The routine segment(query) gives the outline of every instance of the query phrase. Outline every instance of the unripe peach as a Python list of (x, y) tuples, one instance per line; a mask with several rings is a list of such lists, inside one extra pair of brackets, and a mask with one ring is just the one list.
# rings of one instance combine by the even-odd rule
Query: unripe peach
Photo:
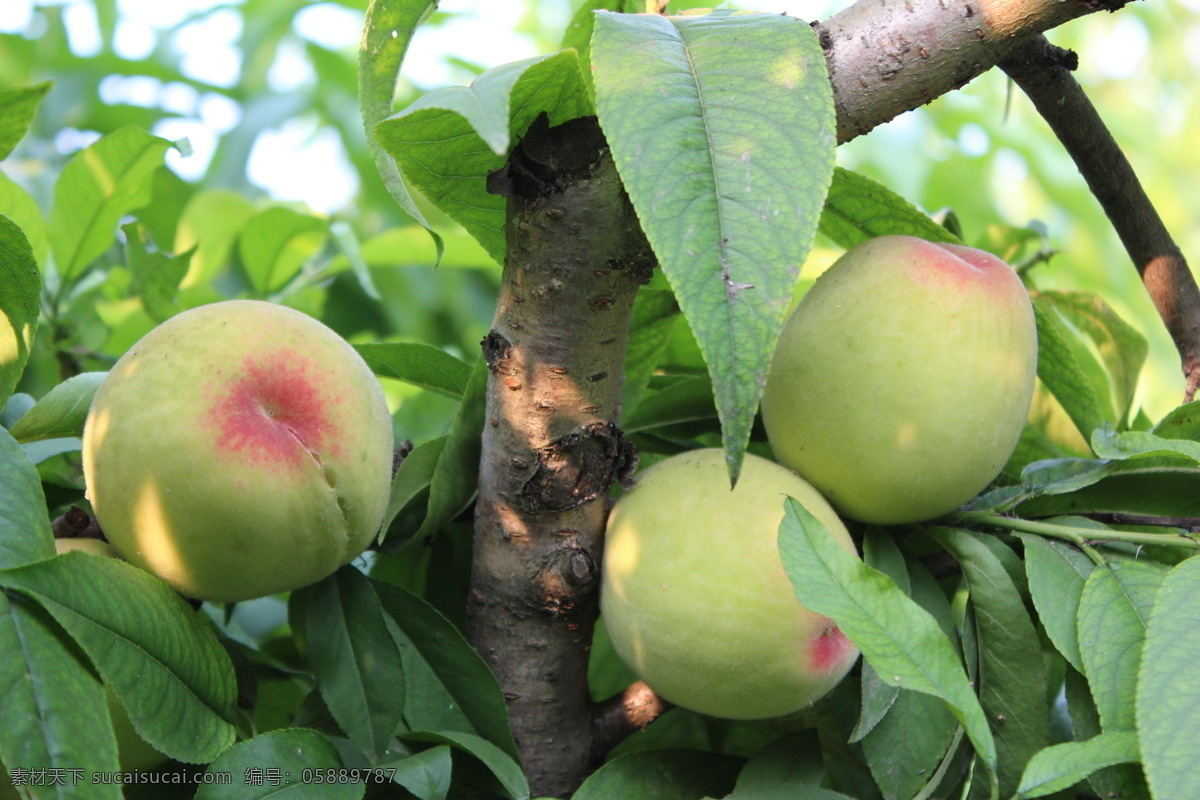
[(761, 411), (776, 459), (809, 480), (844, 515), (867, 522), (889, 524), (919, 521), (945, 514), (971, 499), (999, 474), (1019, 440), (1030, 406), (1037, 366), (1036, 332), (1031, 302), (1017, 274), (998, 258), (977, 249), (901, 236), (883, 236), (853, 247), (819, 278), (783, 328), (764, 391)]
[(227, 301), (184, 311), (151, 331), (115, 364), (95, 397), (84, 430), (83, 457), (88, 496), (105, 535), (125, 560), (154, 573), (184, 595), (211, 601), (240, 601), (296, 588), (318, 581), (360, 554), (380, 529), (389, 493), (393, 443), (391, 420), (379, 382), (354, 350), (331, 330), (302, 312), (259, 301)]
[(615, 503), (607, 527), (601, 600), (603, 619), (617, 653), (640, 678), (670, 702), (703, 713), (726, 718), (749, 719), (787, 715), (808, 705), (831, 690), (851, 667), (859, 653), (830, 619), (807, 610), (799, 603), (781, 562), (777, 542), (786, 496), (794, 497), (825, 524), (839, 545), (852, 554), (856, 550), (845, 528), (832, 509), (809, 484), (781, 466), (747, 454), (736, 489), (730, 489), (723, 451), (707, 449), (678, 454), (642, 472), (635, 487)]

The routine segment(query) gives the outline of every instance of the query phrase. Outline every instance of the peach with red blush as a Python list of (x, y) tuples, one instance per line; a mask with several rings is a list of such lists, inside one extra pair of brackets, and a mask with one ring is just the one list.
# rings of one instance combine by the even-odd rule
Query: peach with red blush
[(318, 581), (362, 553), (381, 527), (390, 485), (393, 442), (391, 418), (379, 383), (355, 350), (328, 327), (299, 311), (260, 301), (225, 301), (182, 312), (151, 331), (116, 363), (96, 395), (85, 426), (83, 456), (87, 493), (103, 532), (124, 559), (155, 574), (184, 595), (210, 601), (239, 601), (293, 589)]

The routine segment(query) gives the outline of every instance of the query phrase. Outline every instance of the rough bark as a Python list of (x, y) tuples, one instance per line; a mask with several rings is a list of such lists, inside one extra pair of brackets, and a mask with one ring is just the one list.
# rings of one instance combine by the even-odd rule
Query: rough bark
[(1051, 45), (1043, 36), (1022, 43), (1000, 65), (1030, 99), (1062, 143), (1116, 230), (1176, 345), (1187, 382), (1185, 400), (1192, 400), (1200, 381), (1200, 292), (1184, 257), (1145, 192), (1132, 167), (1072, 73), (1077, 60), (1074, 54)]
[(1029, 38), (1078, 17), (1100, 10), (1116, 11), (1129, 0), (861, 0), (828, 20), (814, 25), (820, 35), (833, 84), (839, 143), (846, 142), (901, 114), (960, 87), (997, 64)]
[(468, 638), (493, 669), (507, 697), (511, 724), (535, 795), (561, 796), (577, 787), (591, 761), (591, 705), (586, 681), (588, 652), (598, 608), (597, 589), (609, 489), (632, 474), (637, 458), (618, 427), (626, 341), (636, 287), (649, 278), (653, 259), (593, 117), (551, 129), (536, 124), (513, 154), (505, 173), (493, 176), (492, 190), (509, 195), (506, 261), (494, 323), (482, 346), (490, 369), (468, 619)]

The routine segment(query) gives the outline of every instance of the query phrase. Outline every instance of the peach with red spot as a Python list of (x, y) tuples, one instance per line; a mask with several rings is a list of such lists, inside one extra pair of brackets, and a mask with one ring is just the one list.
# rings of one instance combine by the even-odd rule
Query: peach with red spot
[(960, 245), (938, 244), (907, 236), (884, 236), (866, 241), (848, 251), (818, 279), (783, 328), (762, 398), (763, 419), (776, 459), (811, 482), (845, 516), (871, 523), (896, 524), (926, 520), (954, 510), (984, 489), (1001, 471), (1020, 438), (1033, 394), (1037, 362), (1036, 327), (1028, 294), (1014, 270), (992, 254)]
[(737, 487), (731, 491), (722, 450), (704, 448), (671, 457), (640, 474), (636, 486), (616, 502), (607, 525), (601, 601), (603, 619), (618, 654), (656, 692), (677, 705), (714, 716), (748, 719), (782, 716), (805, 707), (831, 690), (852, 666), (859, 653), (830, 619), (801, 606), (782, 565), (776, 542), (786, 497), (795, 497), (828, 528), (830, 534), (847, 552), (856, 552), (848, 532), (828, 503), (806, 482), (782, 466), (747, 454)]
[[(339, 440), (329, 436), (325, 421), (332, 410), (317, 389), (321, 377), (306, 374), (308, 363), (296, 353), (289, 351), (274, 352), (269, 363), (248, 355), (242, 362), (243, 376), (227, 388), (213, 387), (219, 398), (211, 407), (208, 422), (217, 432), (216, 451), (231, 459), (251, 457), (284, 465), (302, 466), (307, 451), (319, 451), (337, 457)], [(264, 417), (274, 423), (264, 425)]]
[(287, 307), (256, 301), (226, 301), (183, 312), (154, 329), (118, 361), (95, 397), (85, 428), (83, 454), (88, 496), (106, 536), (125, 559), (158, 575), (183, 594), (212, 601), (237, 601), (293, 589), (319, 580), (361, 553), (381, 526), (390, 486), (393, 441), (390, 415), (378, 381), (352, 347), (317, 320)]

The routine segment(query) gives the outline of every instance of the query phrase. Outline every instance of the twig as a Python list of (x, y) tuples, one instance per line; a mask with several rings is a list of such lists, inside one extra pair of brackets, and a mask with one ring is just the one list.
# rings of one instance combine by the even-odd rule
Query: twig
[(613, 748), (631, 734), (642, 730), (673, 706), (659, 696), (644, 682), (638, 681), (617, 695), (594, 707), (591, 747), (591, 756), (594, 764), (599, 764)]
[(1074, 54), (1052, 45), (1041, 35), (1023, 43), (999, 65), (1026, 94), (1065, 147), (1113, 225), (1139, 273), (1180, 354), (1182, 370), (1186, 378), (1185, 402), (1192, 400), (1200, 383), (1200, 291), (1182, 254), (1138, 180), (1134, 170), (1071, 72), (1077, 61)]
[(1136, 545), (1155, 545), (1177, 547), (1195, 550), (1200, 549), (1200, 538), (1175, 530), (1168, 530), (1161, 533), (1149, 533), (1108, 529), (1093, 529), (1004, 516), (988, 512), (968, 512), (951, 515), (948, 519), (952, 522), (978, 525), (1032, 533), (1068, 541), (1080, 546), (1096, 541), (1108, 541), (1123, 542)]
[(72, 506), (63, 514), (51, 521), (51, 529), (55, 539), (72, 538), (92, 538), (104, 540), (104, 536), (96, 520), (78, 507)]
[(1200, 517), (1177, 517), (1120, 513), (1094, 513), (1085, 515), (1089, 518), (1105, 524), (1120, 525), (1154, 526), (1180, 528), (1192, 533), (1200, 533)]

